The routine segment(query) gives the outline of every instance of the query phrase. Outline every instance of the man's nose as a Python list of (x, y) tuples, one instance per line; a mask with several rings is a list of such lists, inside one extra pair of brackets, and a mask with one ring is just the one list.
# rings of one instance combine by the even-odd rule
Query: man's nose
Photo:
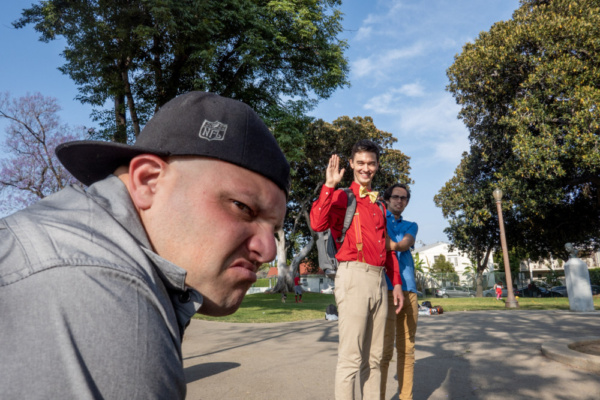
[(275, 259), (277, 248), (274, 233), (268, 229), (261, 227), (256, 230), (256, 232), (248, 239), (248, 248), (251, 254), (252, 260), (261, 263), (265, 263), (270, 262)]

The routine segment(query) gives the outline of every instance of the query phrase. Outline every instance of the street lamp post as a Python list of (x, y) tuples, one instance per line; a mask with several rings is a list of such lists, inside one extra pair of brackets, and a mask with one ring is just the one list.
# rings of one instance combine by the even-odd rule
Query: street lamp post
[(503, 194), (502, 189), (496, 188), (493, 192), (493, 196), (496, 201), (500, 231), (501, 246), (502, 248), (504, 265), (506, 278), (507, 292), (507, 298), (505, 302), (505, 308), (518, 308), (519, 304), (514, 295), (508, 253), (505, 234), (504, 224), (501, 205)]

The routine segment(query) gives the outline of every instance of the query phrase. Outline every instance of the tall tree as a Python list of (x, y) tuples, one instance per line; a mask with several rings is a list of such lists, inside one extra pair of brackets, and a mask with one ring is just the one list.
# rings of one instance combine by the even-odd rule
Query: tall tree
[[(285, 231), (280, 232), (278, 241), (278, 265), (279, 279), (274, 291), (284, 290), (291, 287), (292, 276), (297, 270), (300, 262), (307, 257), (313, 261), (313, 265), (318, 265), (318, 257), (314, 246), (315, 234), (311, 229), (309, 216), (310, 208), (325, 180), (325, 169), (332, 154), (339, 154), (346, 169), (345, 176), (339, 187), (348, 187), (353, 179), (348, 160), (352, 147), (359, 139), (371, 139), (381, 147), (380, 167), (372, 184), (375, 190), (383, 190), (396, 182), (412, 183), (409, 174), (409, 157), (392, 146), (397, 142), (391, 133), (377, 129), (371, 117), (353, 117), (343, 116), (329, 124), (321, 119), (307, 123), (304, 137), (302, 152), (305, 156), (292, 162), (292, 186), (288, 206), (288, 217), (286, 221)], [(287, 262), (288, 257), (293, 257), (292, 263)]]
[(451, 242), (451, 248), (457, 248), (467, 253), (476, 265), (476, 297), (483, 297), (483, 274), (488, 265), (493, 250), (497, 247), (499, 238), (497, 211), (492, 199), (493, 183), (489, 178), (490, 173), (482, 162), (476, 160), (479, 155), (477, 148), (473, 147), (472, 154), (464, 154), (460, 164), (457, 168), (454, 175), (445, 185), (434, 198), (435, 205), (442, 209), (443, 217), (448, 219), (449, 225), (444, 231)]
[[(496, 23), (488, 32), (482, 32), (474, 42), (466, 44), (448, 71), (450, 82), (448, 89), (462, 107), (459, 115), (470, 131), (471, 149), (461, 168), (469, 171), (468, 178), (481, 193), (489, 193), (491, 186), (499, 186), (506, 195), (503, 203), (508, 241), (524, 250), (533, 258), (544, 257), (552, 253), (566, 259), (565, 242), (572, 242), (584, 248), (597, 248), (600, 223), (600, 112), (600, 0), (523, 0), (510, 21)], [(469, 226), (476, 213), (464, 211), (465, 226)], [(487, 200), (472, 200), (480, 202), (477, 208), (483, 210)]]
[[(326, 98), (337, 88), (347, 84), (348, 66), (343, 54), (348, 44), (336, 37), (341, 31), (340, 0), (308, 0), (299, 2), (292, 0), (87, 0), (81, 1), (45, 0), (23, 10), (22, 17), (12, 24), (18, 29), (32, 23), (44, 42), (63, 37), (68, 45), (62, 54), (67, 62), (59, 69), (71, 77), (79, 87), (79, 100), (95, 106), (95, 116), (100, 122), (106, 137), (119, 142), (126, 142), (128, 126), (136, 137), (145, 122), (158, 108), (177, 95), (192, 90), (209, 91), (246, 102), (264, 116), (276, 109), (285, 110), (282, 99)], [(113, 104), (112, 110), (102, 109), (108, 101)]]
[(60, 163), (55, 155), (54, 150), (58, 144), (67, 141), (84, 138), (86, 128), (73, 128), (61, 123), (58, 114), (60, 110), (57, 100), (51, 97), (45, 97), (38, 93), (17, 98), (13, 98), (7, 93), (0, 93), (0, 117), (10, 121), (5, 131), (6, 139), (4, 145), (5, 158), (0, 159), (0, 192), (4, 196), (0, 204), (0, 213), (7, 213), (27, 206), (55, 192), (76, 181)]
[(429, 271), (431, 275), (437, 279), (437, 280), (442, 282), (442, 286), (446, 286), (446, 280), (454, 283), (459, 283), (459, 277), (455, 270), (455, 268), (453, 264), (445, 258), (445, 256), (441, 254), (435, 260)]
[(430, 269), (431, 274), (432, 273), (438, 274), (445, 273), (455, 273), (455, 269), (453, 264), (450, 261), (446, 260), (445, 256), (443, 255), (439, 255), (437, 259), (434, 262)]

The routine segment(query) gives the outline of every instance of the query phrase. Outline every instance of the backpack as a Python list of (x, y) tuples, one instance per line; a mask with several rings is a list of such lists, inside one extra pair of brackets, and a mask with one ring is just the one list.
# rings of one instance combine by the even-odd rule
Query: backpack
[[(335, 276), (339, 262), (335, 257), (338, 251), (335, 241), (332, 236), (330, 229), (328, 229), (322, 232), (317, 232), (317, 239), (318, 261), (326, 276), (333, 279)], [(350, 188), (343, 188), (347, 195), (347, 206), (342, 228), (341, 235), (337, 240), (340, 246), (344, 241), (346, 232), (350, 226), (356, 211), (356, 197)], [(376, 201), (383, 213), (384, 209), (380, 201)]]
[(432, 305), (430, 301), (423, 301), (422, 304), (422, 306), (429, 308), (432, 308)]

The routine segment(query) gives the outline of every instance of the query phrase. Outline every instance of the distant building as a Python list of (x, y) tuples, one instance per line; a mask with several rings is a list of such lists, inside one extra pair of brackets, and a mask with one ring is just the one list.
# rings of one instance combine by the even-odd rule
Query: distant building
[[(555, 259), (552, 258), (535, 261), (529, 260), (522, 260), (520, 264), (520, 274), (524, 281), (543, 280), (552, 272), (554, 272), (564, 276), (564, 269), (565, 261), (561, 259)], [(580, 256), (581, 259), (587, 264), (588, 268), (600, 268), (600, 252), (595, 252), (588, 256)]]
[[(467, 254), (456, 249), (450, 251), (450, 243), (444, 242), (438, 242), (433, 244), (422, 246), (413, 250), (412, 255), (419, 254), (420, 259), (424, 261), (426, 271), (430, 269), (438, 258), (443, 255), (454, 267), (455, 271), (459, 278), (459, 284), (467, 286), (472, 285), (472, 277), (465, 273), (465, 268), (471, 265), (471, 260)], [(488, 272), (494, 272), (494, 267), (492, 259), (494, 253), (491, 253), (488, 262)], [(441, 286), (441, 281), (436, 284)]]
[[(432, 244), (419, 247), (412, 251), (412, 254), (419, 253), (419, 257), (424, 261), (426, 268), (430, 268), (440, 255), (444, 255), (445, 259), (453, 264), (456, 272), (459, 276), (461, 284), (467, 285), (472, 284), (467, 273), (465, 276), (465, 267), (471, 265), (471, 261), (467, 254), (456, 249), (449, 251), (450, 243), (444, 242), (439, 242)], [(550, 274), (554, 272), (564, 276), (564, 260), (551, 258), (537, 261), (530, 260), (522, 260), (520, 264), (520, 271), (514, 283), (519, 285), (526, 284), (535, 280), (544, 280)], [(503, 280), (504, 267), (503, 263), (499, 266), (494, 266), (492, 251), (488, 260), (488, 268), (484, 275), (485, 284), (489, 286), (493, 285), (496, 279), (495, 275), (501, 274)], [(600, 252), (596, 252), (586, 257), (579, 256), (588, 266), (588, 268), (600, 268)]]
[[(299, 265), (300, 278), (301, 285), (305, 291), (319, 293), (323, 290), (334, 287), (334, 280), (325, 276), (323, 270), (319, 268), (316, 273), (310, 273), (308, 263), (304, 262)], [(275, 285), (278, 274), (277, 267), (271, 267), (266, 277), (273, 280), (272, 286)]]
[(334, 280), (326, 276), (320, 267), (316, 273), (310, 273), (308, 263), (304, 262), (299, 265), (299, 268), (302, 288), (306, 291), (319, 293), (323, 290), (334, 287)]

